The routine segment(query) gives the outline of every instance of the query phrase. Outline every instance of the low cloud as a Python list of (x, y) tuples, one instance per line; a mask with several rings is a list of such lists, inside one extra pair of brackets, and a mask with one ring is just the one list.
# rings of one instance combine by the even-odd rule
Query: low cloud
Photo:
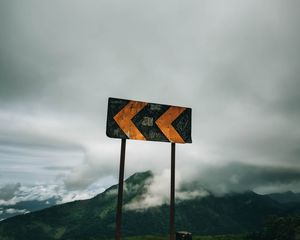
[(4, 211), (8, 214), (25, 214), (30, 212), (25, 209), (19, 209), (9, 208)]
[[(176, 202), (205, 197), (211, 194), (217, 196), (221, 196), (230, 193), (240, 193), (251, 190), (260, 194), (265, 194), (277, 192), (282, 192), (290, 190), (296, 192), (300, 192), (300, 169), (294, 168), (270, 166), (250, 165), (237, 162), (234, 162), (218, 166), (212, 165), (203, 165), (201, 171), (193, 172), (182, 172), (176, 171)], [(141, 210), (165, 204), (169, 204), (170, 190), (170, 170), (166, 169), (161, 174), (155, 174), (153, 178), (146, 186), (146, 193), (133, 200), (124, 207), (128, 210)]]
[(8, 192), (8, 188), (12, 192), (9, 194), (2, 194), (2, 191), (0, 191), (1, 194), (0, 199), (0, 206), (12, 206), (20, 202), (29, 201), (45, 201), (49, 199), (55, 199), (57, 204), (78, 200), (88, 199), (93, 197), (103, 191), (104, 191), (104, 188), (99, 186), (100, 185), (95, 184), (86, 189), (82, 190), (77, 190), (71, 191), (66, 189), (64, 185), (60, 184), (43, 184), (31, 186), (21, 185), (20, 183), (15, 185), (5, 185), (0, 189), (6, 189), (6, 193)]
[(250, 190), (260, 193), (281, 192), (289, 190), (296, 192), (300, 192), (300, 168), (264, 165), (255, 165), (236, 162), (231, 162), (231, 163), (215, 165), (203, 165), (201, 171), (191, 172), (183, 182), (183, 186), (194, 189), (201, 188), (206, 189), (215, 195), (221, 195), (232, 192), (242, 192)]
[[(176, 170), (176, 202), (198, 198), (202, 198), (212, 194), (218, 196), (233, 192), (238, 193), (250, 190), (263, 194), (275, 192), (283, 192), (289, 190), (296, 192), (300, 192), (300, 169), (296, 168), (282, 167), (262, 165), (252, 165), (236, 162), (231, 163), (216, 165), (203, 164), (201, 170), (191, 171), (186, 172), (186, 169), (180, 169)], [(19, 202), (35, 200), (42, 201), (49, 199), (56, 199), (56, 203), (63, 203), (78, 200), (91, 198), (103, 191), (104, 191), (103, 182), (112, 182), (113, 178), (101, 179), (81, 190), (71, 190), (61, 184), (54, 184), (27, 186), (19, 184), (10, 184), (2, 187), (0, 193), (0, 205), (5, 206), (11, 206)], [(130, 210), (141, 210), (166, 204), (169, 204), (170, 190), (170, 169), (165, 169), (160, 172), (156, 172), (152, 178), (148, 179), (145, 184), (145, 193), (136, 197), (129, 203), (125, 205), (125, 209)], [(134, 191), (134, 186), (127, 187), (125, 183), (123, 191)], [(114, 190), (109, 193), (116, 195), (118, 191)], [(5, 210), (0, 208), (1, 212)]]
[(15, 183), (17, 184), (8, 184), (0, 188), (0, 201), (2, 200), (6, 201), (11, 199), (15, 196), (16, 192), (20, 189), (21, 185), (20, 183)]
[[(125, 205), (125, 209), (130, 210), (141, 210), (162, 205), (165, 204), (169, 204), (170, 190), (170, 170), (165, 170), (161, 173), (155, 176), (147, 183), (146, 187), (146, 191), (143, 195), (136, 198), (129, 203)], [(210, 194), (206, 190), (202, 189), (197, 189), (193, 190), (183, 189), (180, 188), (181, 176), (177, 172), (176, 184), (177, 188), (176, 189), (176, 200), (178, 201), (204, 197)]]

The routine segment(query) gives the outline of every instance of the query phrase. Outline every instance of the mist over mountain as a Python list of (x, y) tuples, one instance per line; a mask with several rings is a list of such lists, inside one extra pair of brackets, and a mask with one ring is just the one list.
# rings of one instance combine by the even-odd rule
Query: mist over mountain
[[(0, 239), (15, 239), (19, 240), (50, 239), (78, 240), (93, 239), (109, 239), (113, 237), (115, 225), (115, 213), (117, 193), (117, 184), (89, 200), (81, 200), (63, 204), (39, 211), (10, 218), (0, 222)], [(300, 214), (300, 202), (292, 206), (274, 200), (266, 195), (260, 195), (250, 191), (242, 193), (234, 193), (221, 196), (215, 196), (207, 191), (199, 190), (203, 194), (189, 195), (190, 197), (181, 198), (177, 199), (176, 208), (176, 229), (183, 229), (198, 234), (244, 233), (260, 229), (267, 218), (272, 215), (283, 216)], [(169, 207), (166, 202), (156, 206), (146, 205), (143, 208), (141, 203), (147, 203), (145, 197), (152, 191), (149, 187), (154, 179), (151, 171), (137, 173), (126, 179), (124, 187), (124, 206), (122, 231), (124, 236), (147, 235), (163, 235), (168, 233)], [(182, 194), (188, 195), (188, 190), (181, 190)]]
[[(102, 184), (105, 188), (115, 183), (119, 154), (119, 141), (108, 139), (105, 133), (108, 97), (115, 97), (191, 107), (193, 111), (193, 144), (178, 147), (177, 169), (183, 180), (197, 181), (216, 194), (225, 194), (231, 191), (242, 192), (249, 189), (262, 193), (300, 191), (299, 141), (299, 58), (300, 28), (298, 28), (300, 6), (298, 1), (269, 0), (265, 2), (259, 0), (197, 1), (182, 1), (175, 4), (171, 1), (135, 1), (131, 2), (81, 1), (40, 1), (29, 0), (22, 2), (0, 1), (1, 50), (0, 59), (0, 185), (19, 182), (23, 185), (41, 182), (48, 184), (55, 182), (69, 189), (81, 190), (106, 177), (113, 178), (108, 185)], [(130, 160), (126, 166), (127, 177), (134, 173), (152, 169), (156, 174), (169, 167), (169, 145), (131, 141), (127, 148)], [(272, 189), (275, 185), (279, 190)]]

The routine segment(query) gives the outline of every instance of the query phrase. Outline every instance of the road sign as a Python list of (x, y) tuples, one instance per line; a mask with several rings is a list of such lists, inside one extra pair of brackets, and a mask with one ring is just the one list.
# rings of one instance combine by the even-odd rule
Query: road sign
[(121, 144), (118, 193), (117, 209), (116, 214), (116, 225), (115, 240), (121, 240), (121, 234), (122, 209), (123, 195), (123, 189), (124, 173), (125, 157), (126, 139), (145, 140), (152, 141), (171, 142), (171, 175), (170, 208), (169, 234), (170, 240), (175, 240), (175, 143), (191, 143), (191, 108), (173, 106), (129, 100), (113, 98), (109, 98), (108, 103), (107, 125), (106, 132), (107, 136), (109, 137), (122, 139)]
[(121, 99), (113, 98), (109, 98), (108, 103), (107, 128), (106, 131), (107, 136), (113, 138), (141, 140), (156, 141), (178, 143), (192, 143), (191, 134), (191, 108), (189, 108), (151, 103)]

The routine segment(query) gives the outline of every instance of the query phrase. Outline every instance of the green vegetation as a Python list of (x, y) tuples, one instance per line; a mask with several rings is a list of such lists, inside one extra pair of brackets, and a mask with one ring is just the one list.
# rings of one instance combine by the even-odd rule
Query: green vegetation
[(246, 240), (300, 240), (300, 217), (298, 216), (294, 217), (288, 216), (290, 217), (273, 217), (268, 220), (265, 225), (262, 231), (260, 231), (249, 234), (246, 236)]
[(244, 239), (244, 235), (217, 235), (215, 236), (197, 236), (193, 237), (193, 240), (242, 240)]
[[(193, 240), (244, 240), (244, 235), (217, 235), (215, 236), (193, 236)], [(166, 236), (141, 236), (139, 237), (134, 237), (124, 238), (124, 240), (166, 240), (170, 239)]]
[(160, 236), (136, 236), (138, 237), (134, 237), (122, 238), (125, 240), (165, 240), (169, 238), (162, 236), (158, 237)]

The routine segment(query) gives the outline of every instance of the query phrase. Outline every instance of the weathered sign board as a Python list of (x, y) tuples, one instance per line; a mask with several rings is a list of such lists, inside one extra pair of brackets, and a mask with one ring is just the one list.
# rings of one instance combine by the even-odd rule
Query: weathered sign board
[(109, 98), (108, 103), (107, 126), (106, 132), (107, 136), (112, 138), (129, 139), (139, 140), (156, 141), (178, 143), (192, 143), (191, 134), (191, 108), (179, 107), (153, 103), (148, 103), (144, 102), (113, 98)]

